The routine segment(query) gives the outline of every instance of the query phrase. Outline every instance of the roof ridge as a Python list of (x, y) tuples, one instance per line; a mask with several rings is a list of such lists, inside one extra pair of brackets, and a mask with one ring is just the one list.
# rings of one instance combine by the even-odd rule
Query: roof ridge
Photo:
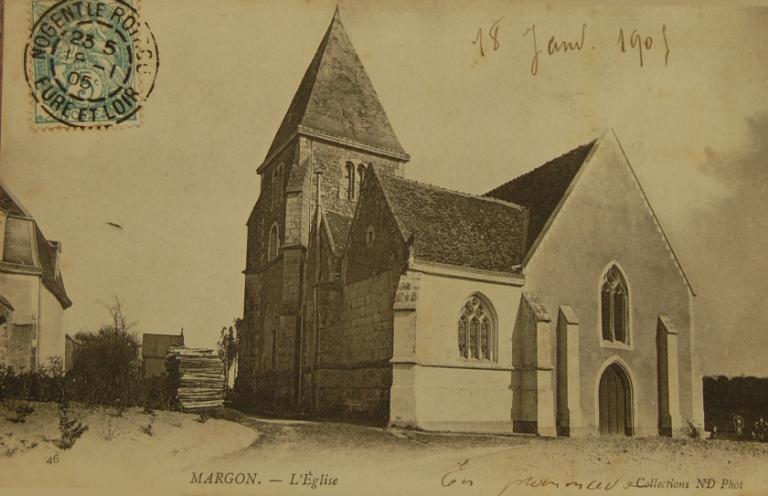
[(454, 190), (444, 187), (408, 178), (388, 175), (386, 176), (400, 181), (412, 183), (429, 189), (441, 191), (460, 196), (496, 203), (509, 207), (517, 209), (522, 211), (526, 209), (525, 207), (516, 203), (482, 195), (477, 195), (470, 193)]
[(501, 189), (510, 184), (522, 178), (529, 176), (543, 168), (553, 163), (570, 154), (588, 147), (592, 147), (600, 138), (595, 138), (589, 142), (578, 146), (553, 158), (542, 164), (518, 176), (517, 176), (506, 182), (501, 184), (487, 192), (486, 195)]

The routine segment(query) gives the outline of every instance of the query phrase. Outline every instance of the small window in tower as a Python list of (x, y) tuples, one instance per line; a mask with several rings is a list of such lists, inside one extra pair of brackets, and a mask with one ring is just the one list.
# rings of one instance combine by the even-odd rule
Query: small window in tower
[(366, 232), (366, 245), (370, 247), (373, 243), (375, 239), (375, 231), (372, 225), (369, 225)]
[(269, 233), (268, 244), (267, 257), (268, 261), (272, 261), (278, 256), (279, 242), (279, 232), (277, 223), (272, 225)]
[(346, 167), (345, 184), (347, 192), (347, 199), (355, 199), (355, 183), (356, 185), (355, 176), (355, 165), (351, 162), (347, 162)]
[(366, 168), (365, 164), (360, 164), (358, 165), (357, 170), (357, 196), (359, 197), (361, 190), (363, 179), (365, 174)]
[(276, 166), (271, 175), (271, 202), (271, 208), (274, 208), (280, 204), (282, 193), (282, 184), (283, 186), (282, 176), (283, 164), (281, 163)]

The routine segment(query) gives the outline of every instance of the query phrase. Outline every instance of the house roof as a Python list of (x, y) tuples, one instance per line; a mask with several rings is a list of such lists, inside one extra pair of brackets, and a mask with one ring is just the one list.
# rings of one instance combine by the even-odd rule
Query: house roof
[(349, 231), (352, 223), (352, 217), (348, 217), (336, 212), (325, 210), (323, 210), (324, 218), (330, 234), (334, 249), (337, 255), (343, 253), (347, 243)]
[[(527, 213), (522, 206), (491, 198), (466, 194), (411, 180), (375, 172), (375, 176), (381, 185), (405, 241), (413, 243), (414, 259), (468, 268), (513, 273), (518, 271), (524, 253)], [(368, 170), (376, 171), (375, 166)]]
[(564, 195), (576, 175), (588, 157), (597, 140), (593, 140), (589, 143), (578, 147), (488, 192), (486, 196), (515, 203), (526, 207), (529, 211), (529, 217), (526, 252), (531, 248)]
[(10, 192), (8, 188), (0, 181), (0, 208), (7, 213), (5, 214), (22, 217), (31, 217), (27, 211), (20, 203)]
[[(0, 261), (29, 267), (40, 270), (43, 283), (59, 301), (65, 309), (71, 306), (72, 302), (67, 294), (61, 272), (57, 270), (57, 259), (60, 255), (60, 243), (48, 240), (44, 235), (38, 224), (29, 213), (11, 193), (5, 185), (0, 182), (0, 208), (13, 218), (6, 221), (5, 230), (3, 257)], [(36, 268), (35, 259), (39, 260), (40, 266)], [(32, 223), (33, 230), (26, 228)], [(35, 249), (37, 250), (37, 257), (33, 257)], [(33, 234), (35, 239), (30, 239)]]
[(177, 345), (184, 345), (184, 338), (183, 334), (178, 335), (174, 335), (150, 333), (144, 333), (142, 337), (142, 358), (163, 358), (167, 355), (169, 347)]
[(72, 303), (67, 294), (61, 272), (56, 270), (56, 260), (59, 255), (59, 242), (55, 241), (48, 241), (43, 234), (40, 229), (36, 226), (37, 243), (40, 263), (43, 275), (43, 283), (54, 295), (60, 302), (64, 308), (70, 307)]
[(292, 100), (267, 154), (267, 159), (282, 148), (297, 132), (323, 135), (363, 145), (408, 158), (395, 134), (362, 63), (344, 29), (337, 9), (325, 34)]

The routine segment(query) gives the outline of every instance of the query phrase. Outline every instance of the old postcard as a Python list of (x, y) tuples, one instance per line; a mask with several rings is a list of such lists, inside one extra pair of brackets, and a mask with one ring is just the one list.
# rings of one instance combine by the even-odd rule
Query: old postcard
[(760, 316), (768, 286), (768, 207), (768, 7), (733, 5), (645, 6), (537, 4), (507, 1), (197, 0), (10, 0), (0, 1), (2, 58), (0, 141), (0, 494), (378, 495), (510, 496), (524, 494), (768, 494), (768, 331)]

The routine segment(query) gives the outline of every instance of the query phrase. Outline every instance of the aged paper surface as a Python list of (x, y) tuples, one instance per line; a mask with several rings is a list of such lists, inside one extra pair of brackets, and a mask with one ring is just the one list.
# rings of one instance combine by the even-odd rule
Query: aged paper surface
[(737, 5), (668, 6), (546, 5), (486, 0), (474, 2), (165, 0), (6, 0), (3, 10), (0, 169), (0, 494), (404, 494), (484, 495), (613, 493), (768, 494), (768, 373), (761, 296), (766, 290), (768, 84), (768, 8)]

